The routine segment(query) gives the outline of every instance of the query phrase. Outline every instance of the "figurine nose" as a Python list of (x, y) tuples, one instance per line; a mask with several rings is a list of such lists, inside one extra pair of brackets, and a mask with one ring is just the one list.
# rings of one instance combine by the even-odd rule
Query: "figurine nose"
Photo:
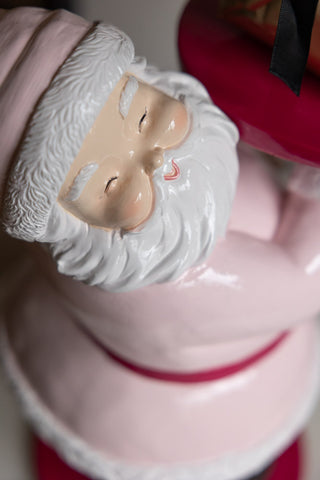
[(161, 148), (157, 147), (145, 155), (144, 164), (144, 168), (146, 172), (146, 173), (151, 174), (158, 168), (162, 166), (163, 162), (163, 151)]
[(172, 148), (180, 144), (184, 139), (188, 132), (189, 128), (189, 118), (187, 110), (184, 104), (180, 101), (171, 99), (170, 105), (167, 105), (161, 121), (161, 127), (160, 134), (156, 142), (156, 147), (163, 149), (167, 149)]

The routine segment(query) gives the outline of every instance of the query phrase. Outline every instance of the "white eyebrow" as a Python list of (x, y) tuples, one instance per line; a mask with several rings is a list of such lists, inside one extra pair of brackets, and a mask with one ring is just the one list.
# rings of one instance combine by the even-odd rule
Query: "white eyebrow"
[(74, 201), (78, 199), (81, 195), (87, 183), (99, 167), (97, 163), (92, 163), (83, 167), (79, 172), (75, 178), (69, 191), (65, 199), (69, 201)]
[(123, 118), (125, 118), (128, 114), (130, 107), (131, 103), (138, 88), (139, 87), (138, 82), (136, 78), (132, 76), (130, 76), (121, 94), (119, 104), (119, 111)]

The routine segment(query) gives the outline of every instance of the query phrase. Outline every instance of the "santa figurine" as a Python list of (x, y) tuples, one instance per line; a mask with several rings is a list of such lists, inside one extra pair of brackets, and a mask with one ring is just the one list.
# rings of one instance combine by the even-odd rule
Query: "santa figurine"
[[(30, 261), (6, 290), (2, 308), (2, 356), (9, 376), (38, 438), (37, 470), (39, 480), (87, 478), (93, 480), (213, 480), (274, 479), (278, 468), (269, 466), (295, 441), (307, 422), (317, 398), (319, 374), (319, 342), (314, 318), (319, 308), (320, 180), (316, 168), (304, 166), (289, 171), (281, 183), (275, 169), (259, 152), (242, 143), (237, 150), (238, 129), (212, 101), (201, 83), (187, 74), (160, 72), (135, 55), (132, 41), (118, 29), (101, 23), (92, 24), (68, 12), (23, 8), (0, 12), (0, 169), (1, 223), (9, 234), (30, 243)], [(297, 466), (289, 480), (299, 479)]]

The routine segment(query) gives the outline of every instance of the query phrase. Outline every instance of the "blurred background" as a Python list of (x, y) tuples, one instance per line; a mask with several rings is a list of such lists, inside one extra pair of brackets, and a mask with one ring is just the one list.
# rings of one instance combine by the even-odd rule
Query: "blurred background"
[[(176, 39), (178, 22), (187, 0), (91, 0), (31, 1), (26, 0), (14, 1), (9, 0), (5, 1), (0, 0), (0, 8), (11, 8), (19, 6), (35, 6), (53, 9), (58, 8), (65, 8), (90, 20), (102, 20), (108, 23), (113, 24), (125, 31), (132, 39), (135, 45), (137, 55), (147, 56), (148, 62), (166, 70), (176, 70), (180, 68), (178, 56)], [(21, 416), (19, 407), (7, 384), (0, 366), (0, 480), (36, 480), (32, 468), (32, 443), (30, 433)], [(26, 254), (22, 243), (11, 239), (0, 231), (0, 287), (7, 281), (8, 275)], [(310, 464), (310, 468), (304, 480), (320, 480), (320, 461), (318, 453), (318, 444), (320, 437), (320, 407), (310, 422), (306, 437), (306, 449)]]

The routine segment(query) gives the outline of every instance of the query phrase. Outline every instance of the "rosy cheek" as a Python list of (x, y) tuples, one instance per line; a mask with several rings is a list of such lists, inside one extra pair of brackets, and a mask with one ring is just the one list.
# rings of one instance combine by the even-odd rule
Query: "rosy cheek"
[(135, 200), (127, 203), (122, 210), (122, 218), (126, 225), (125, 228), (129, 229), (134, 228), (140, 224), (147, 219), (151, 212), (152, 206), (152, 199), (147, 196), (147, 198), (140, 193)]
[(172, 119), (169, 128), (167, 132), (167, 148), (177, 145), (183, 141), (186, 136), (188, 132), (189, 126), (189, 120), (187, 110), (183, 104), (178, 103), (175, 107), (172, 114)]
[(134, 201), (130, 201), (126, 204), (123, 212), (126, 219), (127, 218), (134, 218), (140, 214), (143, 209), (143, 205), (142, 196), (140, 192), (137, 197)]
[(186, 108), (182, 103), (177, 109), (174, 119), (175, 117), (175, 124), (177, 129), (181, 131), (185, 134), (188, 127), (189, 121), (188, 114)]
[(128, 204), (130, 205), (126, 205), (125, 209), (123, 211), (123, 219), (127, 221), (128, 220), (132, 220), (134, 223), (137, 213), (138, 213), (137, 210), (138, 210), (135, 204)]

